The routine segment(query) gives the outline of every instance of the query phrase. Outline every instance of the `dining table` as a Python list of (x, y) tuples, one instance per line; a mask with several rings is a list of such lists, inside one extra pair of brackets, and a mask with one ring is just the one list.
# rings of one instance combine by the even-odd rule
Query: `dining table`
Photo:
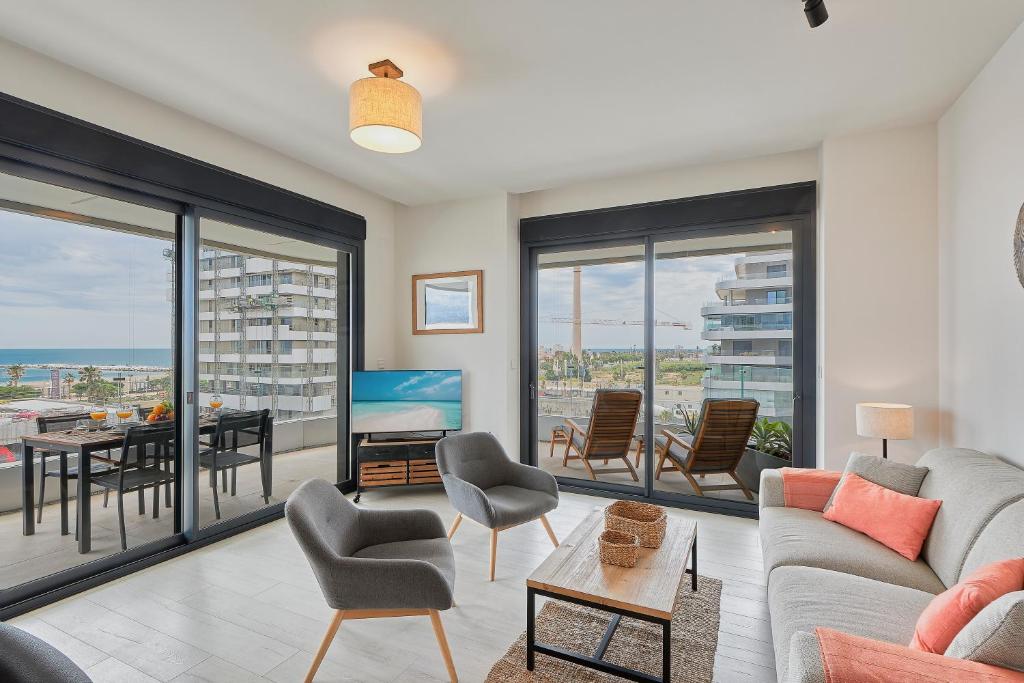
[[(43, 449), (59, 455), (60, 481), (60, 494), (62, 502), (67, 500), (68, 470), (68, 456), (77, 456), (78, 468), (76, 504), (78, 549), (82, 554), (91, 552), (91, 468), (86, 464), (94, 459), (115, 464), (120, 456), (114, 453), (115, 449), (120, 449), (124, 442), (125, 432), (113, 426), (99, 428), (81, 428), (30, 435), (22, 437), (23, 468), (22, 493), (23, 535), (33, 535), (35, 531), (35, 518), (33, 513), (35, 502), (35, 472), (33, 454), (36, 449)], [(205, 415), (199, 418), (199, 434), (210, 434), (216, 431), (217, 421), (216, 417)], [(68, 535), (67, 506), (62, 506), (61, 523), (61, 535)], [(176, 518), (174, 533), (180, 533), (179, 522)]]

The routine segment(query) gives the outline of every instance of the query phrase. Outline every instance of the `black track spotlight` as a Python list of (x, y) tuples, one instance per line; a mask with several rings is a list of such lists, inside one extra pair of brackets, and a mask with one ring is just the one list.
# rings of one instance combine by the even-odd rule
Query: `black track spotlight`
[(828, 12), (824, 4), (824, 0), (803, 0), (805, 16), (811, 28), (815, 28), (825, 23), (829, 17)]

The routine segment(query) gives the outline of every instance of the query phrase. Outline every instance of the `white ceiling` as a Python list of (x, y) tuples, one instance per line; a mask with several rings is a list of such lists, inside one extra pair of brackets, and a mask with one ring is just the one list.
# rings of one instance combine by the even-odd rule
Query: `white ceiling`
[[(800, 0), (409, 0), (322, 2), (267, 0), (178, 0), (169, 3), (128, 0), (0, 0), (0, 35), (401, 202), (415, 204), (498, 191), (522, 192), (619, 174), (807, 148), (831, 134), (936, 120), (1024, 18), (1023, 0), (826, 0), (832, 19), (818, 30), (807, 27)], [(347, 134), (347, 85), (366, 74), (367, 63), (390, 57), (424, 95), (424, 144), (419, 151), (399, 156), (377, 154), (354, 146)]]

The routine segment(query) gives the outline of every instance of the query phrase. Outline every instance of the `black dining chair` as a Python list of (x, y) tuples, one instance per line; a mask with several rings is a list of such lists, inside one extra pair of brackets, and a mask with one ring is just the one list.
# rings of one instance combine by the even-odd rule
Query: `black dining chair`
[[(75, 427), (80, 420), (91, 420), (90, 414), (88, 412), (70, 414), (36, 417), (37, 433), (44, 434), (50, 432), (70, 430)], [(61, 469), (47, 470), (47, 457), (66, 458), (68, 455), (40, 449), (36, 451), (40, 459), (40, 482), (37, 512), (37, 523), (42, 523), (42, 517), (45, 500), (45, 488), (47, 478), (61, 478)], [(67, 485), (60, 487), (61, 495), (60, 499), (61, 515), (65, 527), (67, 526), (68, 506)], [(112, 466), (110, 462), (94, 462), (90, 460), (90, 471), (92, 475), (104, 474), (111, 470)], [(65, 473), (66, 480), (77, 480), (81, 462), (76, 465), (67, 467)], [(107, 507), (107, 491), (104, 495), (104, 507)]]
[(153, 519), (159, 518), (159, 490), (161, 485), (169, 487), (174, 483), (175, 473), (169, 465), (173, 460), (173, 447), (175, 432), (174, 423), (168, 423), (132, 426), (127, 429), (122, 446), (120, 462), (114, 471), (91, 478), (92, 483), (105, 489), (116, 491), (121, 549), (127, 550), (123, 497), (126, 492), (138, 491), (141, 498), (147, 488), (153, 488)]
[[(218, 417), (217, 424), (209, 448), (199, 451), (199, 466), (210, 470), (210, 485), (213, 491), (215, 515), (217, 519), (221, 519), (217, 481), (217, 473), (221, 472), (223, 477), (231, 470), (231, 496), (237, 495), (237, 467), (250, 464), (259, 463), (264, 503), (268, 504), (272, 486), (266, 461), (270, 456), (267, 446), (271, 420), (268, 409), (254, 411), (244, 411), (223, 413)], [(257, 445), (257, 454), (245, 453), (240, 449)]]

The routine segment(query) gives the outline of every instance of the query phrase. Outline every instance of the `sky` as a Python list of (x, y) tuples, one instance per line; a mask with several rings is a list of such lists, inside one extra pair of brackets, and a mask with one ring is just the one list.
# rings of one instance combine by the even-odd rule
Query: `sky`
[(413, 371), (374, 371), (353, 373), (353, 401), (457, 401), (461, 400), (461, 390), (462, 378), (461, 371)]
[(162, 252), (173, 245), (167, 241), (0, 210), (0, 348), (170, 348), (172, 339), (173, 309), (168, 297), (170, 264)]
[[(699, 336), (704, 322), (699, 312), (705, 303), (716, 299), (714, 283), (734, 272), (735, 259), (743, 254), (732, 254), (657, 260), (655, 274), (655, 299), (656, 321), (689, 323), (691, 330), (673, 327), (655, 327), (655, 346), (660, 348), (708, 346)], [(644, 266), (642, 262), (583, 266), (581, 277), (581, 303), (583, 320), (605, 319), (643, 321)], [(560, 343), (566, 350), (572, 347), (572, 327), (570, 323), (544, 322), (545, 318), (557, 317), (572, 318), (572, 267), (540, 270), (538, 283), (539, 295), (538, 314), (540, 318), (538, 337), (540, 345), (550, 347)], [(583, 348), (643, 348), (643, 325), (609, 325), (583, 324), (582, 328)]]

